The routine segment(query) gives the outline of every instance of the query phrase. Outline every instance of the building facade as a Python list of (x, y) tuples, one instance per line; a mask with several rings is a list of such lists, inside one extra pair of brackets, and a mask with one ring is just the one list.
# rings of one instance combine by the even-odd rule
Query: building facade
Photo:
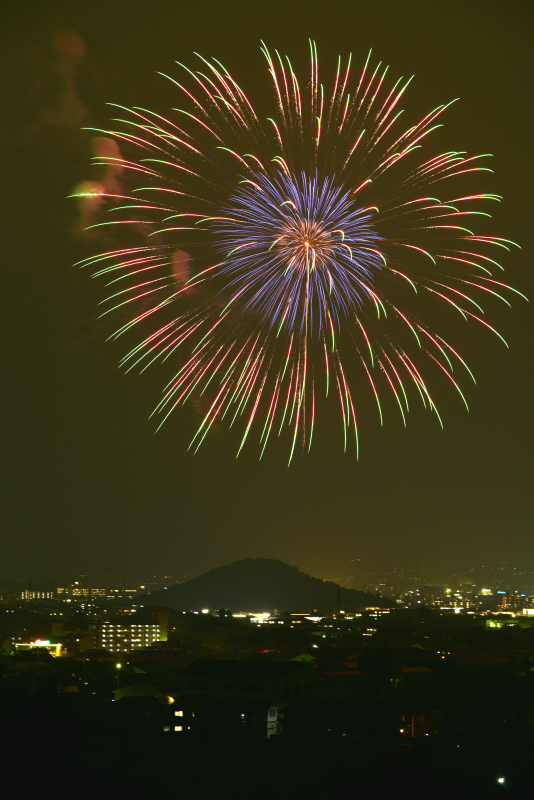
[(115, 623), (106, 622), (95, 624), (93, 628), (93, 648), (98, 649), (104, 649), (114, 653), (124, 653), (150, 646), (154, 642), (160, 640), (160, 625), (156, 623), (144, 624), (135, 624), (127, 622)]

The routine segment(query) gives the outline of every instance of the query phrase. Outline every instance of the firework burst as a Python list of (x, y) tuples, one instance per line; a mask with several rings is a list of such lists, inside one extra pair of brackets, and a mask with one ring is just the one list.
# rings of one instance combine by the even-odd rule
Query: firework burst
[(444, 104), (407, 129), (401, 125), (400, 101), (411, 79), (386, 86), (387, 67), (370, 68), (370, 57), (353, 81), (350, 58), (342, 70), (340, 60), (330, 93), (322, 88), (315, 44), (310, 42), (311, 72), (303, 92), (289, 60), (262, 48), (274, 84), (274, 116), (262, 121), (246, 95), (219, 61), (200, 58), (202, 67), (195, 72), (180, 64), (184, 80), (170, 79), (180, 91), (182, 106), (170, 119), (142, 108), (122, 109), (119, 129), (105, 132), (119, 142), (126, 155), (97, 157), (97, 163), (120, 168), (130, 179), (124, 194), (105, 194), (111, 219), (90, 227), (112, 226), (134, 238), (144, 236), (140, 244), (113, 249), (81, 262), (96, 267), (110, 289), (104, 314), (132, 309), (131, 317), (112, 335), (119, 338), (134, 327), (142, 331), (141, 341), (122, 360), (128, 370), (173, 358), (178, 365), (154, 413), (164, 421), (176, 407), (193, 397), (206, 400), (205, 413), (191, 445), (196, 451), (216, 421), (243, 422), (240, 452), (252, 429), (257, 429), (261, 457), (270, 438), (290, 427), (290, 461), (297, 446), (310, 450), (320, 394), (333, 397), (340, 408), (344, 445), (352, 428), (358, 450), (357, 405), (365, 385), (371, 389), (382, 422), (381, 395), (391, 391), (405, 425), (412, 390), (442, 423), (424, 378), (423, 360), (437, 365), (465, 401), (454, 370), (471, 372), (455, 348), (419, 317), (417, 305), (426, 294), (466, 320), (474, 319), (505, 341), (483, 318), (481, 298), (510, 289), (492, 275), (502, 268), (491, 252), (509, 248), (512, 242), (470, 229), (490, 214), (479, 209), (500, 198), (494, 194), (451, 191), (454, 179), (462, 185), (468, 172), (492, 171), (461, 151), (423, 156), (426, 136), (438, 127)]

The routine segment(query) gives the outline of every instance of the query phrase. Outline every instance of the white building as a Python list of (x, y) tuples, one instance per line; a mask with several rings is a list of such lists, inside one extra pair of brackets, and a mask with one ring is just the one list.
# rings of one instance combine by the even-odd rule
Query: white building
[(113, 623), (105, 622), (94, 626), (93, 633), (94, 649), (105, 649), (113, 653), (127, 652), (138, 649), (148, 647), (154, 642), (160, 640), (160, 624), (149, 624)]
[(286, 707), (287, 703), (273, 703), (267, 711), (267, 727), (266, 738), (269, 738), (274, 735), (283, 735), (283, 724), (284, 714), (283, 709)]

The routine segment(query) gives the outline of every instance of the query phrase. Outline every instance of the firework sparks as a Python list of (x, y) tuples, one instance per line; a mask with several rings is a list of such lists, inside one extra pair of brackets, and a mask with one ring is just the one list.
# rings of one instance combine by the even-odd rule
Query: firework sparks
[(138, 327), (143, 339), (122, 360), (128, 370), (173, 358), (178, 366), (154, 412), (163, 422), (175, 408), (192, 397), (205, 399), (204, 416), (190, 446), (196, 451), (215, 422), (225, 420), (230, 427), (240, 418), (244, 427), (239, 453), (253, 428), (257, 430), (261, 457), (271, 436), (290, 430), (290, 462), (298, 442), (304, 451), (311, 447), (320, 394), (334, 399), (341, 411), (344, 447), (352, 429), (358, 450), (357, 403), (363, 385), (370, 387), (382, 423), (382, 394), (390, 391), (405, 425), (412, 390), (440, 418), (424, 378), (422, 361), (436, 365), (467, 405), (454, 370), (473, 375), (455, 348), (418, 316), (417, 304), (424, 295), (499, 335), (483, 318), (482, 301), (488, 293), (508, 302), (500, 293), (511, 289), (492, 276), (501, 266), (491, 255), (514, 243), (470, 229), (490, 216), (484, 206), (501, 198), (485, 193), (457, 195), (452, 178), (463, 185), (467, 173), (490, 171), (479, 159), (458, 151), (423, 157), (426, 137), (438, 126), (444, 104), (407, 129), (400, 124), (400, 101), (411, 79), (386, 87), (386, 67), (371, 68), (369, 56), (361, 73), (351, 80), (351, 58), (343, 69), (340, 60), (331, 93), (320, 82), (316, 46), (311, 41), (311, 74), (304, 92), (289, 60), (262, 47), (274, 85), (274, 116), (262, 121), (247, 96), (218, 61), (202, 59), (198, 72), (179, 64), (184, 80), (169, 78), (178, 87), (183, 103), (170, 119), (141, 108), (123, 109), (119, 129), (103, 132), (121, 144), (116, 156), (97, 156), (96, 163), (121, 170), (124, 194), (105, 194), (110, 218), (89, 227), (144, 238), (141, 244), (113, 249), (85, 260), (109, 286), (105, 315), (132, 308), (130, 318), (113, 334), (117, 338)]

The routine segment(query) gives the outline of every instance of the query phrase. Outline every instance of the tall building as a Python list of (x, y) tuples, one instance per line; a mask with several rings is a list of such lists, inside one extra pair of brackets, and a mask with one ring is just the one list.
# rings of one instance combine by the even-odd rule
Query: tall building
[(105, 649), (113, 653), (122, 653), (150, 646), (154, 642), (160, 640), (160, 627), (159, 623), (143, 624), (137, 624), (126, 622), (112, 623), (108, 622), (93, 624), (92, 628), (93, 644), (94, 649)]
[(53, 599), (54, 595), (53, 591), (44, 591), (26, 590), (21, 591), (21, 599), (25, 601), (44, 599)]

